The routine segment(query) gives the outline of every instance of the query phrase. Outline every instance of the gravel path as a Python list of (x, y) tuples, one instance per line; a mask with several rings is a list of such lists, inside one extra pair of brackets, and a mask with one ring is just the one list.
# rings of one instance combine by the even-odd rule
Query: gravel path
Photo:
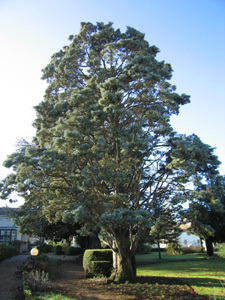
[(22, 284), (22, 276), (16, 276), (16, 273), (22, 265), (22, 264), (26, 259), (29, 255), (18, 255), (0, 262), (0, 299), (3, 300), (9, 300), (18, 299), (16, 296), (17, 293), (19, 288), (21, 288)]

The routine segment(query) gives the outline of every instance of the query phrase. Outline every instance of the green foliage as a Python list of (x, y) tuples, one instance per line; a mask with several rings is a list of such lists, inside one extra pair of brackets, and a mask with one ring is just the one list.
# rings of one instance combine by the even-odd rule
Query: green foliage
[(91, 261), (89, 265), (88, 266), (88, 271), (87, 268), (85, 273), (87, 278), (88, 277), (96, 277), (94, 276), (101, 277), (109, 277), (111, 273), (112, 266), (112, 262), (108, 261)]
[(15, 247), (17, 253), (19, 253), (22, 246), (23, 245), (27, 244), (26, 243), (26, 242), (18, 240), (14, 240), (12, 244), (13, 246), (14, 247)]
[(192, 246), (188, 247), (183, 247), (181, 248), (181, 252), (184, 254), (196, 253), (200, 253), (201, 251), (201, 247), (199, 246)]
[(83, 266), (85, 273), (86, 277), (104, 276), (109, 277), (111, 273), (112, 263), (112, 251), (108, 249), (89, 249), (84, 252), (83, 261)]
[(56, 245), (54, 251), (54, 252), (56, 255), (60, 255), (65, 254), (65, 253), (62, 246), (60, 245)]
[[(163, 257), (162, 262), (158, 261), (156, 254), (153, 253), (149, 255), (137, 255), (137, 272), (138, 276), (148, 276), (152, 277), (165, 278), (165, 277), (176, 280), (178, 278), (183, 280), (188, 285), (195, 289), (196, 292), (202, 296), (198, 298), (209, 299), (209, 294), (212, 299), (216, 298), (220, 299), (224, 292), (224, 289), (222, 285), (225, 279), (224, 273), (225, 267), (225, 260), (219, 258), (209, 259), (203, 254), (170, 255), (165, 254), (167, 253), (162, 253)], [(178, 299), (178, 295), (174, 295), (171, 299)], [(187, 297), (187, 299), (192, 299), (192, 298), (186, 296), (184, 299)], [(169, 299), (166, 296), (165, 299)], [(197, 299), (195, 296), (193, 299)]]
[(112, 261), (112, 250), (110, 249), (87, 249), (89, 250), (85, 250), (84, 257), (84, 265), (87, 259), (88, 262), (89, 261), (104, 261), (102, 260)]
[(135, 254), (150, 254), (152, 251), (152, 247), (148, 244), (139, 243), (137, 248)]
[(218, 255), (223, 258), (225, 259), (225, 244), (222, 244), (220, 248), (219, 247)]
[(0, 260), (12, 257), (14, 255), (18, 254), (17, 250), (13, 245), (9, 244), (0, 244)]
[(48, 256), (43, 254), (42, 254), (35, 257), (30, 256), (25, 262), (23, 265), (23, 271), (26, 272), (31, 272), (33, 270), (39, 270), (40, 272), (45, 271), (43, 272), (48, 273), (49, 270), (48, 269), (47, 263), (49, 260)]
[(50, 285), (49, 276), (49, 274), (39, 270), (32, 270), (31, 272), (27, 273), (24, 274), (24, 279), (27, 283), (31, 290), (35, 290), (44, 291), (48, 289)]
[[(36, 134), (31, 144), (22, 141), (16, 153), (10, 154), (4, 164), (8, 168), (13, 168), (14, 173), (6, 177), (1, 184), (1, 197), (6, 200), (15, 191), (26, 200), (17, 219), (20, 225), (29, 230), (29, 224), (33, 224), (31, 231), (40, 228), (40, 234), (43, 235), (45, 225), (50, 221), (54, 224), (62, 221), (69, 215), (72, 224), (82, 223), (81, 233), (89, 234), (100, 227), (104, 241), (109, 247), (127, 258), (130, 263), (141, 236), (150, 227), (153, 205), (157, 200), (168, 201), (175, 194), (181, 199), (183, 195), (188, 195), (187, 184), (190, 180), (196, 186), (217, 173), (218, 161), (211, 147), (202, 143), (196, 135), (186, 136), (174, 132), (170, 123), (171, 116), (179, 113), (179, 107), (189, 102), (189, 95), (175, 93), (176, 87), (170, 83), (173, 68), (167, 63), (156, 59), (158, 48), (150, 45), (144, 38), (144, 34), (130, 27), (123, 33), (118, 29), (114, 29), (111, 22), (107, 24), (101, 23), (93, 24), (82, 22), (79, 34), (70, 37), (70, 44), (51, 56), (51, 61), (43, 70), (43, 78), (48, 84), (43, 101), (35, 107), (37, 116), (34, 122)], [(122, 272), (125, 281), (128, 278), (126, 272)], [(54, 232), (51, 227), (50, 234)]]
[(167, 254), (170, 255), (176, 255), (180, 254), (181, 250), (181, 246), (180, 246), (178, 241), (176, 241), (169, 243), (167, 246)]
[(71, 256), (80, 255), (82, 252), (82, 248), (76, 248), (71, 246), (67, 248), (66, 251), (66, 255)]
[(48, 253), (54, 252), (54, 246), (50, 244), (44, 244), (46, 243), (42, 244), (41, 244), (39, 249), (40, 249), (41, 252)]
[(36, 290), (44, 290), (48, 289), (50, 285), (49, 276), (49, 269), (48, 265), (49, 259), (47, 255), (42, 254), (35, 257), (28, 257), (28, 259), (24, 262), (23, 267), (23, 291), (25, 300), (29, 300), (34, 299), (33, 295), (33, 291)]

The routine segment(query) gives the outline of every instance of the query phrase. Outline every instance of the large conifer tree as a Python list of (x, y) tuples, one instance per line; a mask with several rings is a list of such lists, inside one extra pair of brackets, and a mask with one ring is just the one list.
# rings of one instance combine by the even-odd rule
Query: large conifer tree
[[(170, 115), (178, 114), (180, 106), (189, 102), (189, 97), (184, 94), (180, 95), (175, 92), (175, 87), (169, 83), (172, 75), (172, 67), (163, 61), (157, 61), (158, 47), (150, 46), (143, 34), (129, 26), (124, 34), (113, 28), (111, 23), (107, 24), (99, 23), (95, 25), (82, 22), (79, 34), (70, 38), (71, 43), (52, 56), (50, 63), (43, 69), (43, 77), (48, 83), (44, 99), (36, 108), (37, 117), (34, 123), (36, 134), (32, 144), (22, 146), (19, 151), (11, 155), (5, 163), (7, 167), (14, 167), (15, 173), (7, 178), (3, 183), (3, 196), (7, 197), (15, 188), (25, 199), (24, 208), (39, 210), (39, 215), (54, 221), (62, 219), (65, 215), (72, 214), (75, 222), (79, 221), (86, 225), (82, 228), (87, 232), (94, 228), (101, 230), (102, 238), (106, 244), (112, 248), (114, 255), (114, 276), (117, 281), (133, 280), (135, 276), (132, 269), (131, 258), (135, 251), (141, 235), (149, 228), (152, 206), (155, 200), (168, 198), (170, 194), (183, 191), (185, 185), (191, 177), (204, 169), (205, 160), (201, 158), (200, 140), (194, 135), (190, 137), (180, 136), (173, 131), (170, 125)], [(217, 165), (216, 159), (211, 169), (216, 169)]]

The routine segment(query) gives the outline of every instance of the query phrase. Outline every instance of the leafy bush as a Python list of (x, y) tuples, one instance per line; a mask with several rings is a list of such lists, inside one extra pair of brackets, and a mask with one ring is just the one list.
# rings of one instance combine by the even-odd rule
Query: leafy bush
[(182, 250), (181, 250), (183, 254), (197, 253), (201, 252), (201, 247), (199, 246), (191, 246), (189, 247), (182, 247)]
[(12, 256), (17, 254), (18, 253), (16, 249), (13, 245), (9, 244), (0, 244), (0, 260), (12, 257)]
[(50, 244), (45, 244), (45, 243), (41, 245), (40, 246), (40, 251), (44, 253), (54, 252), (54, 246)]
[(225, 258), (225, 243), (223, 244), (222, 245), (219, 250), (218, 253), (218, 254), (221, 258)]
[(55, 251), (54, 249), (56, 255), (60, 255), (64, 254), (63, 249), (64, 248), (60, 245), (56, 245), (55, 247)]
[(91, 265), (92, 265), (92, 271), (91, 269), (89, 270), (93, 275), (94, 276), (109, 277), (111, 275), (112, 263), (111, 261), (93, 261)]
[(36, 257), (31, 257), (31, 256), (27, 259), (23, 265), (23, 271), (30, 272), (33, 270), (37, 270), (46, 272), (46, 273), (48, 272), (48, 268), (47, 263), (49, 260), (48, 256), (43, 254)]
[(107, 277), (110, 276), (112, 265), (112, 251), (109, 249), (90, 249), (85, 251), (83, 259), (83, 266), (85, 273), (86, 277), (105, 276)]
[(17, 253), (19, 253), (22, 247), (24, 247), (24, 249), (26, 249), (25, 246), (26, 242), (18, 240), (14, 240), (12, 246), (13, 244), (14, 249), (15, 248)]
[(73, 256), (81, 254), (82, 250), (81, 248), (78, 248), (70, 246), (70, 248), (69, 246), (66, 250), (66, 255)]
[(146, 244), (139, 244), (136, 250), (136, 253), (134, 254), (150, 254), (152, 251), (152, 249), (150, 245)]
[(168, 244), (167, 249), (167, 254), (170, 255), (177, 255), (181, 253), (181, 248), (178, 242), (176, 241), (174, 242), (172, 242)]

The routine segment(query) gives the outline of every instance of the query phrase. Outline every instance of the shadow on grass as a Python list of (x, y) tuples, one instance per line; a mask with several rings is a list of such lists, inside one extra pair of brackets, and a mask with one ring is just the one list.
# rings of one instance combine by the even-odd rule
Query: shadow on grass
[(196, 277), (190, 278), (185, 278), (187, 277), (179, 278), (172, 277), (156, 276), (138, 276), (137, 278), (137, 282), (140, 283), (150, 284), (167, 285), (184, 285), (200, 287), (221, 287), (221, 281), (216, 279), (210, 278), (194, 278)]

